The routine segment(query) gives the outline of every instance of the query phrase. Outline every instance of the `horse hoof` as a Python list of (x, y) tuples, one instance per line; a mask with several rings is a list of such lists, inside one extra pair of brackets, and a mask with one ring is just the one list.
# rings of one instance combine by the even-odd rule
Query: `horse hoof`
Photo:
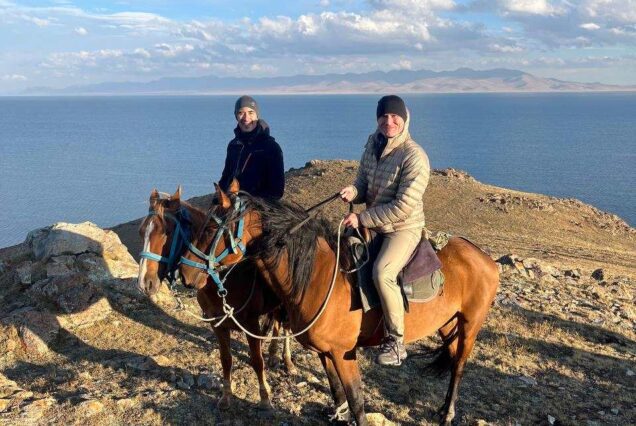
[(273, 406), (269, 400), (261, 400), (258, 406), (259, 411), (263, 414), (265, 414), (273, 412)]
[(217, 408), (220, 410), (225, 410), (229, 409), (230, 405), (230, 397), (228, 396), (223, 396), (219, 401), (217, 404)]
[(292, 364), (286, 366), (287, 373), (291, 375), (295, 375), (298, 374), (298, 371), (296, 367)]

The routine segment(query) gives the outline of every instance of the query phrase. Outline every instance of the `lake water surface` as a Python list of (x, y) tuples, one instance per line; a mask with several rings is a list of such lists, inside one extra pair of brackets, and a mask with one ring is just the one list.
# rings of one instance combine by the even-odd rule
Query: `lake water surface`
[[(76, 222), (90, 220), (105, 228), (144, 215), (151, 188), (173, 192), (178, 184), (183, 184), (186, 197), (212, 192), (212, 183), (220, 177), (226, 146), (232, 136), (234, 96), (168, 97), (0, 97), (0, 247), (22, 242), (29, 230), (59, 221)], [(427, 151), (433, 168), (462, 168), (482, 182), (520, 190), (576, 198), (623, 217), (632, 225), (636, 224), (636, 94), (620, 93), (612, 94), (457, 94), (404, 96), (411, 113), (411, 135)], [(284, 151), (286, 168), (301, 166), (310, 159), (359, 159), (368, 134), (374, 130), (377, 95), (331, 95), (327, 96), (257, 96), (262, 113)]]

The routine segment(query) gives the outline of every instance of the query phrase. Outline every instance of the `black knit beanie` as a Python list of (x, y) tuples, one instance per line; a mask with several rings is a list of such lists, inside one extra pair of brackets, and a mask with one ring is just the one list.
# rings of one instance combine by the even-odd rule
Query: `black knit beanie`
[(407, 119), (407, 110), (404, 102), (399, 96), (393, 95), (389, 95), (381, 98), (378, 102), (376, 113), (376, 118), (378, 119), (382, 116), (386, 114), (395, 114), (401, 117), (405, 122)]
[(260, 111), (257, 103), (251, 96), (244, 95), (236, 100), (234, 111), (235, 118), (241, 108), (246, 107), (250, 108), (256, 112), (256, 116), (260, 118)]

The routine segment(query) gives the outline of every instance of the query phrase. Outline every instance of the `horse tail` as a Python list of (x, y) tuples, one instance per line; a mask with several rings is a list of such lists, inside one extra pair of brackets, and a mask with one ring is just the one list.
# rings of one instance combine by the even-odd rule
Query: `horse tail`
[(446, 336), (442, 336), (442, 345), (433, 349), (425, 349), (424, 351), (412, 355), (413, 358), (422, 357), (432, 359), (423, 369), (426, 372), (430, 372), (438, 376), (441, 376), (445, 373), (451, 370), (454, 360), (451, 356), (449, 348), (452, 343), (459, 337), (459, 322), (458, 320), (450, 332)]

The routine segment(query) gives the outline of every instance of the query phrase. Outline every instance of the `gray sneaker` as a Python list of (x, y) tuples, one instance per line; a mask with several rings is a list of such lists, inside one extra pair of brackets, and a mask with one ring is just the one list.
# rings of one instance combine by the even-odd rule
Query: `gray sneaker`
[(376, 363), (383, 365), (399, 366), (407, 357), (407, 353), (403, 342), (393, 336), (389, 335), (384, 340), (380, 347), (380, 352), (376, 359)]

